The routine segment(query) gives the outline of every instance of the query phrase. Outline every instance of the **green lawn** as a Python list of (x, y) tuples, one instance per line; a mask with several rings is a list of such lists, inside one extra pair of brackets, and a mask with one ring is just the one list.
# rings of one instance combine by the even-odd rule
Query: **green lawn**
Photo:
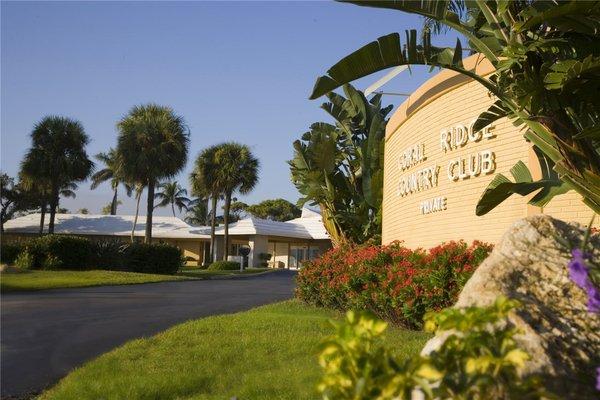
[[(315, 386), (320, 376), (320, 370), (316, 358), (318, 344), (323, 337), (332, 333), (332, 329), (326, 321), (331, 318), (340, 318), (340, 314), (304, 305), (296, 301), (287, 301), (236, 314), (205, 318), (181, 324), (153, 337), (132, 341), (76, 369), (40, 398), (45, 399), (220, 399), (229, 399), (235, 396), (239, 399), (313, 399), (317, 397)], [(424, 333), (391, 328), (387, 333), (387, 342), (394, 347), (399, 355), (417, 354), (429, 336)]]
[(92, 270), (88, 271), (22, 271), (9, 273), (5, 272), (0, 274), (0, 290), (4, 292), (48, 289), (81, 287), (105, 285), (117, 285), (134, 284), (191, 279), (189, 277), (181, 276), (136, 273), (128, 272), (97, 270)]
[(169, 275), (149, 274), (115, 271), (96, 270), (80, 271), (28, 271), (6, 272), (0, 273), (0, 290), (4, 292), (27, 291), (62, 288), (68, 288), (111, 285), (117, 285), (136, 284), (169, 281), (201, 279), (207, 279), (218, 277), (263, 273), (272, 271), (272, 269), (264, 268), (249, 269), (242, 271), (211, 271), (185, 268), (176, 275)]
[(268, 268), (249, 268), (242, 271), (236, 270), (230, 270), (210, 271), (205, 269), (191, 268), (183, 268), (177, 275), (184, 276), (188, 276), (188, 277), (204, 279), (212, 277), (228, 276), (229, 275), (233, 276), (236, 275), (247, 275), (260, 273), (264, 273), (276, 271), (276, 269)]

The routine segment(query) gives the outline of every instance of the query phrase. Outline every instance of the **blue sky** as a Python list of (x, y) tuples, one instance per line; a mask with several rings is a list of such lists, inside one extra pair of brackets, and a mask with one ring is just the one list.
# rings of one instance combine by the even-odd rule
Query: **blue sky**
[[(185, 185), (195, 157), (201, 149), (212, 144), (233, 140), (249, 145), (261, 162), (260, 182), (254, 192), (239, 199), (249, 203), (280, 196), (294, 202), (300, 197), (290, 180), (286, 161), (292, 157), (292, 144), (313, 122), (329, 120), (319, 106), (321, 102), (307, 99), (316, 78), (342, 57), (379, 36), (421, 26), (420, 18), (402, 13), (329, 2), (47, 2), (1, 2), (1, 169), (13, 176), (17, 174), (19, 162), (29, 145), (29, 134), (35, 122), (49, 114), (67, 115), (81, 121), (92, 140), (87, 150), (91, 156), (116, 144), (115, 122), (134, 105), (149, 102), (168, 105), (185, 118), (191, 130), (190, 161), (177, 180)], [(73, 211), (85, 207), (95, 214), (112, 199), (107, 184), (91, 192), (87, 181), (81, 184), (76, 199), (61, 200), (61, 205)], [(429, 77), (426, 68), (416, 68), (411, 75), (405, 72), (384, 87), (386, 91), (411, 92)], [(133, 213), (134, 201), (123, 196), (119, 213)], [(377, 79), (378, 75), (355, 82), (362, 90)], [(386, 96), (383, 104), (400, 104), (403, 98)], [(453, 35), (435, 38), (440, 44), (453, 44)], [(169, 215), (170, 209), (157, 209), (158, 215)]]

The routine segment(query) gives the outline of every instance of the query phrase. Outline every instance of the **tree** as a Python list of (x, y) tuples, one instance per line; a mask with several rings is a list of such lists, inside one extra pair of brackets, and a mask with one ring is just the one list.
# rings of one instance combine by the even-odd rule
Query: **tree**
[(134, 186), (135, 190), (136, 208), (134, 220), (132, 225), (131, 236), (131, 242), (133, 243), (135, 240), (135, 231), (137, 224), (139, 213), (139, 209), (141, 197), (142, 194), (144, 189), (144, 185), (140, 183), (139, 183), (135, 185)]
[(161, 183), (158, 187), (163, 191), (155, 194), (155, 199), (159, 199), (159, 203), (154, 207), (163, 207), (170, 204), (172, 209), (173, 216), (175, 217), (175, 207), (176, 205), (180, 213), (184, 210), (188, 212), (188, 204), (190, 203), (190, 199), (186, 197), (188, 191), (180, 186), (176, 180), (172, 182)]
[(326, 76), (318, 78), (310, 98), (317, 98), (346, 83), (387, 68), (402, 65), (427, 65), (450, 69), (465, 75), (480, 83), (498, 99), (475, 123), (474, 129), (479, 130), (500, 118), (507, 117), (519, 126), (524, 126), (524, 137), (534, 145), (542, 170), (543, 179), (534, 182), (524, 162), (516, 164), (511, 171), (515, 182), (500, 174), (495, 177), (476, 206), (476, 215), (483, 215), (514, 193), (525, 195), (538, 191), (529, 204), (544, 206), (556, 195), (573, 189), (583, 196), (584, 203), (600, 214), (600, 109), (598, 99), (600, 88), (600, 49), (598, 45), (600, 25), (600, 3), (576, 1), (478, 1), (474, 2), (452, 1), (421, 2), (396, 0), (392, 1), (350, 1), (358, 5), (393, 9), (421, 15), (429, 20), (428, 26), (443, 26), (456, 31), (467, 39), (469, 48), (485, 57), (496, 69), (490, 76), (481, 76), (463, 67), (463, 49), (460, 39), (454, 48), (432, 46), (430, 30), (425, 28), (419, 45), (416, 30), (406, 31), (407, 42), (402, 46), (399, 34), (393, 33), (382, 37), (345, 57), (329, 69)]
[[(22, 169), (19, 173), (19, 184), (24, 192), (26, 192), (35, 204), (34, 208), (40, 208), (39, 236), (43, 234), (45, 222), (45, 216), (48, 209), (49, 188), (47, 182), (40, 179), (36, 179), (35, 176), (31, 176), (27, 174)], [(41, 162), (39, 159), (34, 162)], [(28, 167), (33, 171), (33, 167)]]
[[(71, 198), (76, 198), (76, 190), (78, 189), (78, 185), (73, 182), (71, 182), (66, 184), (62, 187), (61, 188), (59, 192), (59, 200), (57, 203), (57, 211), (60, 207), (60, 197)], [(65, 212), (59, 211), (56, 212), (60, 213), (64, 213)], [(62, 210), (66, 210), (64, 207)]]
[(78, 214), (82, 214), (86, 215), (89, 214), (89, 210), (86, 208), (82, 208), (78, 210), (77, 211)]
[(183, 219), (189, 224), (199, 226), (205, 226), (210, 224), (208, 198), (197, 198), (190, 201), (188, 206), (187, 213), (186, 217)]
[(322, 122), (312, 124), (309, 131), (302, 135), (301, 139), (294, 142), (294, 157), (289, 163), (293, 182), (302, 196), (298, 202), (299, 207), (309, 203), (320, 208), (324, 224), (335, 246), (349, 241), (359, 243), (381, 236), (381, 205), (383, 193), (383, 159), (386, 118), (392, 107), (381, 108), (381, 95), (376, 95), (368, 102), (363, 93), (349, 85), (344, 85), (346, 97), (332, 92), (328, 94), (329, 101), (321, 106), (335, 121), (335, 125)]
[[(229, 223), (233, 223), (239, 221), (245, 215), (248, 204), (237, 200), (238, 199), (234, 197), (229, 208), (229, 215), (228, 219)], [(224, 216), (223, 219), (224, 222)]]
[(113, 209), (114, 211), (115, 207), (122, 204), (122, 201), (118, 200), (117, 199), (117, 204), (111, 201), (111, 202), (102, 207), (101, 212), (102, 215), (116, 215), (114, 214), (113, 213)]
[(205, 149), (200, 152), (195, 161), (194, 169), (190, 175), (190, 183), (193, 195), (202, 198), (210, 199), (211, 204), (210, 221), (211, 229), (210, 252), (210, 258), (211, 262), (215, 260), (216, 252), (215, 242), (216, 215), (217, 203), (222, 192), (221, 191), (223, 184), (220, 180), (222, 177), (218, 172), (218, 166), (215, 159), (216, 153), (219, 147), (215, 145)]
[(218, 145), (214, 156), (214, 160), (216, 167), (220, 193), (224, 194), (224, 249), (223, 260), (227, 260), (229, 253), (229, 216), (233, 193), (238, 192), (242, 194), (246, 194), (253, 190), (258, 181), (258, 175), (259, 163), (258, 159), (253, 156), (248, 146), (233, 142), (228, 142)]
[(59, 201), (60, 194), (62, 189), (67, 189), (70, 184), (85, 180), (93, 172), (94, 165), (87, 155), (85, 147), (89, 142), (89, 138), (80, 122), (69, 118), (57, 116), (50, 116), (44, 118), (36, 124), (31, 134), (32, 144), (21, 164), (21, 170), (20, 175), (32, 190), (36, 190), (41, 194), (43, 211), (47, 200), (50, 213), (48, 232), (54, 233), (55, 216)]
[(117, 205), (122, 204), (118, 200), (118, 188), (120, 184), (123, 184), (126, 190), (127, 195), (131, 196), (133, 189), (131, 185), (124, 181), (123, 177), (120, 174), (119, 164), (120, 160), (115, 149), (111, 148), (105, 153), (100, 153), (95, 156), (97, 160), (103, 163), (106, 166), (92, 175), (91, 180), (92, 180), (91, 189), (94, 190), (103, 182), (110, 181), (111, 188), (113, 191), (113, 196), (110, 211), (110, 215), (116, 215), (117, 211)]
[(4, 173), (0, 172), (0, 233), (4, 233), (4, 223), (13, 218), (16, 214), (37, 208), (39, 203), (37, 199), (28, 192), (19, 184), (15, 184), (13, 178)]
[(17, 196), (17, 191), (15, 187), (14, 179), (10, 177), (4, 173), (0, 173), (0, 232), (3, 233), (4, 231), (4, 223), (10, 219), (11, 219), (15, 212), (15, 204)]
[(244, 207), (244, 211), (258, 218), (266, 219), (276, 221), (287, 221), (301, 216), (301, 209), (295, 205), (284, 199), (278, 198), (280, 199), (265, 200), (257, 204)]
[(154, 206), (155, 188), (160, 180), (172, 178), (186, 165), (189, 141), (189, 131), (182, 117), (175, 114), (171, 108), (152, 104), (133, 107), (128, 114), (119, 121), (117, 125), (119, 132), (117, 151), (120, 162), (120, 170), (125, 181), (143, 183), (147, 189), (147, 211), (145, 237), (145, 243), (152, 243), (152, 219)]

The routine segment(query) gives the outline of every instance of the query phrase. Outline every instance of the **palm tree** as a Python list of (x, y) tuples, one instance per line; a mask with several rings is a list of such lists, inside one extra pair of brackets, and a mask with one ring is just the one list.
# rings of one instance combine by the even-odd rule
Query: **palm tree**
[(182, 117), (175, 114), (171, 108), (152, 104), (133, 107), (128, 114), (121, 119), (117, 125), (119, 132), (117, 151), (120, 162), (120, 170), (125, 181), (142, 183), (148, 188), (147, 199), (147, 211), (145, 237), (145, 243), (152, 243), (152, 222), (155, 188), (159, 180), (171, 178), (184, 168), (187, 160), (189, 137), (189, 131)]
[(50, 219), (48, 233), (54, 233), (55, 216), (61, 191), (73, 183), (85, 180), (93, 172), (94, 165), (87, 155), (85, 147), (89, 142), (89, 138), (80, 122), (69, 118), (57, 116), (48, 116), (36, 124), (31, 134), (32, 144), (21, 164), (21, 175), (32, 187), (34, 186), (44, 193), (42, 203), (42, 210), (45, 210), (46, 200), (50, 208)]
[(187, 215), (184, 220), (186, 223), (193, 225), (206, 225), (211, 222), (207, 222), (209, 219), (209, 198), (197, 198), (192, 200), (188, 204)]
[(91, 189), (94, 190), (103, 182), (110, 181), (110, 184), (113, 191), (113, 196), (110, 208), (110, 215), (116, 215), (119, 203), (118, 198), (118, 188), (121, 183), (125, 186), (126, 192), (128, 196), (131, 196), (133, 189), (131, 185), (123, 181), (123, 180), (119, 175), (119, 158), (115, 149), (111, 148), (105, 153), (100, 153), (95, 156), (96, 159), (104, 164), (106, 167), (92, 175), (91, 180), (92, 180)]
[(190, 175), (190, 182), (192, 189), (192, 194), (200, 198), (210, 199), (211, 203), (210, 221), (211, 229), (210, 252), (210, 258), (211, 262), (215, 260), (215, 241), (216, 219), (216, 211), (218, 199), (221, 194), (221, 187), (220, 176), (218, 173), (218, 167), (215, 162), (215, 155), (219, 147), (215, 145), (205, 149), (200, 152), (195, 161), (194, 169)]
[(141, 196), (143, 192), (144, 186), (143, 184), (139, 184), (135, 185), (135, 190), (136, 208), (135, 215), (132, 227), (131, 236), (131, 242), (133, 243), (135, 239), (135, 231), (138, 219), (139, 213), (139, 208)]
[(233, 193), (237, 191), (241, 194), (246, 194), (253, 190), (258, 181), (259, 161), (251, 152), (248, 146), (233, 142), (228, 142), (218, 145), (214, 159), (220, 192), (224, 194), (224, 250), (223, 259), (227, 260), (229, 253), (229, 232), (228, 228), (230, 207)]
[[(30, 175), (24, 171), (22, 165), (19, 174), (19, 181), (24, 191), (26, 191), (30, 196), (36, 200), (37, 205), (40, 210), (39, 235), (43, 234), (46, 213), (48, 206), (49, 189), (47, 183), (40, 178)], [(28, 167), (31, 171), (35, 168), (31, 165)], [(34, 159), (30, 159), (30, 164), (34, 162)], [(40, 160), (36, 160), (35, 162), (41, 162)]]
[(173, 216), (175, 217), (175, 207), (176, 205), (180, 213), (184, 210), (188, 212), (188, 204), (190, 203), (190, 199), (186, 197), (188, 191), (180, 186), (176, 180), (172, 182), (167, 182), (161, 183), (158, 187), (163, 191), (155, 194), (155, 198), (161, 201), (154, 207), (163, 207), (170, 204), (172, 209)]

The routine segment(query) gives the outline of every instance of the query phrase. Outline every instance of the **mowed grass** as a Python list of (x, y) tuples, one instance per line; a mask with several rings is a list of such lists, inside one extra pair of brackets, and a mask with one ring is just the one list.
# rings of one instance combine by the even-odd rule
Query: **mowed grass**
[(243, 271), (211, 271), (185, 268), (175, 275), (165, 275), (115, 271), (97, 270), (75, 271), (48, 270), (44, 271), (17, 271), (0, 273), (0, 288), (1, 292), (33, 291), (49, 289), (86, 287), (95, 286), (137, 284), (170, 281), (176, 281), (200, 279), (210, 279), (229, 276), (265, 273), (275, 270), (265, 268), (247, 269)]
[(269, 268), (247, 268), (242, 271), (236, 270), (220, 270), (212, 271), (205, 269), (193, 268), (184, 268), (177, 273), (181, 276), (186, 276), (196, 278), (204, 279), (212, 277), (228, 276), (241, 275), (250, 275), (277, 271), (277, 269)]
[[(229, 399), (235, 396), (239, 399), (314, 399), (318, 397), (315, 388), (321, 374), (317, 361), (318, 347), (321, 339), (333, 332), (327, 320), (341, 318), (340, 314), (310, 306), (291, 300), (235, 314), (205, 318), (181, 324), (153, 337), (132, 341), (76, 369), (43, 395), (42, 399), (78, 400), (89, 399)], [(429, 336), (425, 333), (389, 328), (386, 337), (387, 343), (395, 348), (398, 355), (407, 356), (418, 353)]]
[(165, 275), (99, 270), (90, 270), (86, 271), (30, 271), (4, 272), (0, 273), (0, 290), (3, 292), (26, 291), (61, 288), (87, 287), (91, 286), (136, 284), (190, 279), (190, 277), (173, 275)]

